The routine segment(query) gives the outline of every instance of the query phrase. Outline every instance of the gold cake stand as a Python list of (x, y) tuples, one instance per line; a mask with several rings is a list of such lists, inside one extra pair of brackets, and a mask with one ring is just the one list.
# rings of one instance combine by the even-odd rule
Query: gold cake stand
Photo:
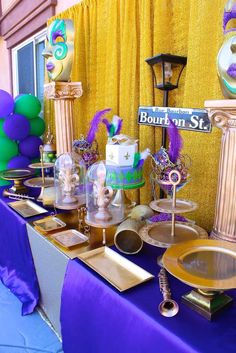
[(11, 169), (5, 170), (0, 172), (0, 178), (1, 178), (8, 181), (13, 181), (14, 183), (14, 185), (13, 186), (9, 188), (9, 192), (14, 193), (23, 193), (27, 192), (27, 190), (25, 186), (23, 184), (23, 179), (24, 181), (27, 177), (28, 178), (34, 174), (34, 171), (26, 168), (24, 169)]
[(168, 186), (172, 186), (173, 190), (173, 195), (172, 199), (163, 199), (155, 200), (150, 203), (150, 207), (154, 210), (163, 213), (167, 213), (172, 214), (171, 221), (158, 222), (142, 227), (139, 233), (143, 241), (150, 244), (158, 247), (167, 248), (175, 244), (181, 243), (188, 240), (201, 239), (208, 238), (208, 234), (204, 229), (189, 222), (176, 222), (175, 217), (176, 214), (189, 212), (194, 210), (197, 208), (197, 204), (191, 201), (180, 199), (176, 199), (176, 188), (181, 181), (181, 174), (176, 170), (172, 170), (169, 174), (169, 181), (162, 182), (163, 184)]
[(225, 290), (236, 288), (236, 244), (210, 239), (198, 239), (175, 245), (167, 249), (163, 256), (163, 264), (167, 271), (180, 280), (195, 289), (183, 296), (183, 302), (206, 318), (210, 320), (221, 310), (232, 303), (232, 298), (222, 292)]

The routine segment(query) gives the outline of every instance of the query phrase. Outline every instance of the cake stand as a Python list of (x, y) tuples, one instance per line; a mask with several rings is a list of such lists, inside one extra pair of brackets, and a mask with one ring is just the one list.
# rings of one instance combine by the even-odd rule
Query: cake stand
[(13, 181), (14, 183), (14, 185), (9, 188), (8, 191), (11, 193), (23, 193), (27, 192), (27, 190), (23, 184), (23, 180), (33, 175), (34, 173), (35, 172), (30, 169), (9, 169), (0, 172), (0, 178), (5, 179), (3, 180)]
[(193, 240), (198, 238), (203, 239), (208, 238), (208, 234), (204, 229), (189, 222), (175, 222), (175, 215), (179, 213), (184, 213), (192, 211), (197, 208), (197, 204), (191, 201), (179, 199), (176, 199), (176, 188), (181, 181), (181, 174), (176, 170), (172, 170), (169, 174), (169, 181), (163, 182), (165, 185), (173, 187), (173, 194), (172, 199), (163, 199), (155, 200), (150, 203), (150, 207), (154, 210), (163, 213), (167, 213), (171, 214), (171, 221), (158, 222), (151, 224), (145, 226), (141, 228), (140, 233), (141, 238), (147, 243), (159, 247), (167, 248), (175, 244), (181, 243), (188, 240)]
[(236, 244), (228, 242), (210, 239), (198, 239), (175, 245), (166, 250), (163, 256), (163, 264), (167, 271), (180, 280), (195, 289), (183, 296), (183, 302), (206, 318), (210, 320), (221, 310), (232, 303), (232, 298), (222, 292), (225, 290), (231, 289), (236, 287)]

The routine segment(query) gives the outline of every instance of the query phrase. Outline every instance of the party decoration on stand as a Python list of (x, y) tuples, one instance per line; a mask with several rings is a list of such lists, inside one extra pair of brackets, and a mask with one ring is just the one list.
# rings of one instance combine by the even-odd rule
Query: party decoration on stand
[(44, 163), (54, 163), (56, 160), (56, 146), (54, 143), (54, 137), (52, 133), (51, 132), (49, 124), (44, 138), (45, 142), (43, 146), (43, 159)]
[(47, 30), (47, 41), (45, 49), (42, 54), (46, 60), (46, 66), (49, 78), (52, 82), (44, 85), (45, 95), (46, 99), (53, 99), (54, 101), (55, 116), (57, 155), (72, 151), (73, 131), (73, 110), (74, 100), (82, 95), (82, 86), (81, 82), (70, 82), (70, 78), (74, 52), (74, 28), (72, 20), (56, 19), (50, 25)]
[(166, 270), (183, 282), (195, 289), (183, 296), (183, 302), (210, 321), (218, 312), (232, 303), (232, 298), (222, 292), (225, 290), (235, 288), (236, 278), (236, 245), (228, 242), (210, 239), (197, 239), (174, 245), (165, 251), (163, 258), (163, 264)]
[(80, 138), (80, 139), (74, 141), (73, 144), (73, 151), (81, 155), (85, 163), (87, 168), (98, 160), (99, 156), (98, 145), (95, 139), (96, 138), (96, 134), (102, 117), (112, 109), (108, 108), (97, 112), (96, 113), (93, 118), (90, 125), (90, 128), (86, 137), (85, 138), (82, 134)]
[(76, 209), (81, 205), (85, 204), (85, 177), (86, 169), (85, 164), (82, 158), (74, 155), (73, 153), (65, 153), (58, 157), (55, 163), (54, 175), (55, 181), (55, 191), (56, 195), (55, 202), (55, 207), (61, 209)]
[[(41, 104), (37, 97), (27, 94), (18, 95), (14, 100), (9, 93), (8, 93), (0, 89), (0, 99), (1, 103), (0, 114), (0, 147), (1, 151), (0, 162), (0, 171), (7, 168), (12, 169), (26, 169), (32, 160), (39, 157), (39, 146), (43, 143), (39, 136), (44, 133), (44, 123), (43, 119), (38, 117), (41, 110)], [(6, 185), (9, 183), (4, 180), (0, 180), (0, 185)], [(6, 162), (6, 165), (1, 166), (1, 162)], [(32, 123), (33, 121), (33, 129), (32, 127)]]
[[(155, 246), (166, 248), (174, 244), (188, 240), (200, 238), (207, 238), (208, 236), (207, 232), (203, 229), (189, 222), (176, 222), (176, 214), (188, 212), (195, 210), (197, 207), (196, 203), (186, 200), (176, 199), (176, 191), (185, 185), (189, 178), (188, 171), (188, 167), (185, 162), (186, 158), (183, 158), (180, 154), (183, 144), (182, 139), (174, 123), (170, 119), (170, 124), (168, 128), (169, 142), (170, 142), (168, 151), (162, 147), (157, 153), (152, 156), (153, 167), (152, 180), (160, 185), (170, 198), (159, 199), (151, 202), (150, 207), (154, 210), (166, 214), (166, 220), (145, 226), (140, 231), (140, 235), (144, 241)], [(171, 215), (171, 221), (169, 221), (169, 215)]]
[[(212, 125), (222, 130), (221, 149), (220, 154), (217, 191), (214, 223), (211, 235), (213, 238), (236, 242), (236, 208), (234, 207), (236, 195), (235, 180), (235, 172), (234, 167), (236, 163), (236, 148), (235, 146), (236, 132), (235, 128), (236, 124), (236, 65), (235, 56), (236, 36), (231, 34), (236, 31), (235, 21), (229, 21), (236, 18), (236, 4), (234, 0), (230, 0), (226, 3), (223, 20), (223, 29), (225, 34), (229, 32), (232, 36), (227, 36), (218, 54), (217, 63), (218, 75), (223, 93), (226, 98), (233, 98), (235, 99), (215, 100), (205, 101), (205, 107), (208, 111), (208, 115), (212, 123)], [(235, 26), (231, 28), (227, 26), (231, 24)]]
[(148, 156), (151, 150), (147, 149), (140, 153), (138, 150), (137, 140), (134, 139), (126, 135), (120, 134), (122, 126), (122, 120), (117, 116), (113, 116), (112, 122), (110, 123), (105, 119), (102, 120), (105, 125), (107, 130), (108, 140), (106, 147), (107, 180), (107, 185), (110, 185), (114, 189), (118, 189), (112, 202), (113, 205), (118, 206), (125, 203), (126, 207), (131, 207), (135, 206), (135, 203), (130, 201), (125, 195), (124, 190), (139, 188), (143, 186), (145, 182), (143, 178), (143, 169), (144, 161)]

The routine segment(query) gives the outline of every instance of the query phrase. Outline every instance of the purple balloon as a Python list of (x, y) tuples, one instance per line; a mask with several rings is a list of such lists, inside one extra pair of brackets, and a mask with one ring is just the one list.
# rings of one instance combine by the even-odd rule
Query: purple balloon
[(35, 136), (29, 136), (27, 137), (19, 143), (19, 150), (21, 154), (31, 159), (36, 158), (38, 158), (40, 154), (39, 151), (39, 146), (43, 144), (42, 140), (39, 137)]
[(0, 89), (0, 117), (4, 117), (9, 115), (9, 114), (13, 112), (14, 106), (14, 102), (13, 98), (9, 93), (5, 91)]
[(5, 133), (10, 139), (15, 140), (22, 140), (24, 139), (29, 135), (30, 131), (30, 123), (28, 119), (21, 115), (17, 114), (12, 114), (12, 115), (5, 119), (5, 121), (3, 125), (3, 129)]
[(30, 159), (24, 156), (15, 156), (8, 162), (7, 167), (9, 169), (13, 168), (14, 169), (23, 168), (27, 168), (31, 162)]

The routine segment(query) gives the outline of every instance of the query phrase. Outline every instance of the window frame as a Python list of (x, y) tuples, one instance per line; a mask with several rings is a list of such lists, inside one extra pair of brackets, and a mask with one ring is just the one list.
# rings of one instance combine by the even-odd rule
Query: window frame
[(11, 58), (12, 66), (12, 80), (13, 96), (17, 96), (19, 93), (19, 86), (18, 65), (18, 58), (17, 56), (18, 50), (31, 43), (33, 43), (33, 57), (34, 77), (34, 89), (36, 97), (37, 95), (37, 85), (36, 80), (37, 76), (36, 69), (36, 45), (41, 42), (46, 41), (46, 38), (47, 28), (44, 28), (44, 29), (36, 33), (22, 42), (16, 46), (12, 48)]

